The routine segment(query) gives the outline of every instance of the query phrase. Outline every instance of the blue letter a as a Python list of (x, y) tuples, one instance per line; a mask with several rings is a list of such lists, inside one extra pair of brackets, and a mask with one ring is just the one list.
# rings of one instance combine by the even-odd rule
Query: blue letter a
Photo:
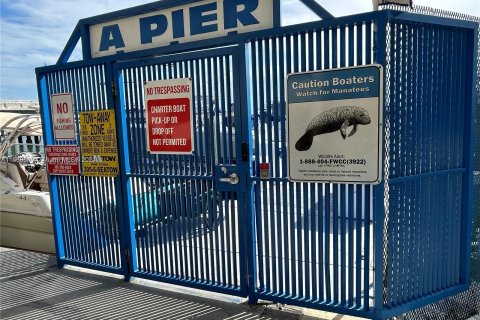
[(102, 51), (108, 51), (111, 46), (113, 46), (117, 49), (120, 48), (124, 48), (125, 46), (120, 30), (118, 24), (113, 24), (115, 25), (105, 26), (103, 27), (102, 32), (100, 46), (99, 50)]

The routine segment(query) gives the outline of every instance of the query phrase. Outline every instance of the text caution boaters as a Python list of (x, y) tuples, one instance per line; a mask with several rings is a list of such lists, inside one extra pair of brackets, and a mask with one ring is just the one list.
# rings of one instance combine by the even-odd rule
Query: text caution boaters
[(193, 151), (193, 128), (192, 121), (193, 117), (192, 106), (192, 81), (188, 78), (183, 78), (179, 79), (151, 81), (145, 83), (145, 91), (147, 130), (148, 151), (151, 153), (164, 153), (191, 154)]
[(375, 184), (381, 181), (382, 104), (382, 72), (380, 64), (364, 66), (293, 74), (288, 76), (287, 83), (288, 102), (287, 106), (288, 122), (288, 171), (290, 181), (353, 183)]
[(82, 158), (82, 174), (86, 176), (106, 176), (113, 177), (118, 175), (119, 169), (116, 133), (115, 114), (113, 110), (97, 110), (99, 111), (80, 112), (80, 134)]

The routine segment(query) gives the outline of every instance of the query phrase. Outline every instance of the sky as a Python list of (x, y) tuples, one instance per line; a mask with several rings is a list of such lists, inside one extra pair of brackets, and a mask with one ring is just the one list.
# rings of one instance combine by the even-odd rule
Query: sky
[[(55, 64), (75, 26), (80, 19), (151, 2), (150, 0), (6, 0), (0, 0), (0, 100), (38, 100), (35, 76), (35, 67)], [(371, 0), (318, 0), (316, 1), (336, 17), (371, 11), (372, 7)], [(414, 4), (434, 7), (447, 10), (460, 12), (480, 17), (480, 0), (414, 0)], [(282, 0), (282, 14), (283, 24), (290, 24), (316, 20), (316, 16), (299, 4), (299, 0)]]

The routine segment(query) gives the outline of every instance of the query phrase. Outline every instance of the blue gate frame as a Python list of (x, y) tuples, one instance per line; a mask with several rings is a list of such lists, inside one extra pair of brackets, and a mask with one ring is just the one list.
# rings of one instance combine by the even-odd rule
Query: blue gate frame
[[(96, 109), (116, 109), (121, 175), (116, 178), (99, 178), (50, 176), (53, 218), (59, 268), (65, 263), (133, 276), (248, 297), (252, 303), (262, 299), (377, 319), (386, 319), (467, 289), (469, 285), (474, 131), (477, 25), (469, 22), (386, 10), (376, 12), (218, 38), (92, 59), (90, 55), (88, 25), (117, 18), (116, 14), (81, 20), (56, 65), (36, 68), (46, 144), (62, 144), (53, 140), (49, 96), (54, 93), (73, 92), (77, 111)], [(377, 63), (384, 67), (383, 182), (377, 186), (344, 184), (292, 183), (286, 178), (285, 99), (284, 79), (288, 73), (370, 64)], [(145, 150), (143, 137), (135, 129), (142, 130), (142, 80), (192, 77), (196, 86), (197, 121), (203, 122), (196, 135), (204, 155), (191, 158), (150, 156), (138, 158)], [(223, 165), (237, 172), (244, 183), (240, 189), (222, 189), (218, 169)], [(80, 39), (85, 59), (77, 62), (66, 62)], [(137, 14), (162, 7), (156, 3), (121, 12), (120, 16)], [(270, 180), (260, 180), (259, 164), (270, 163)], [(235, 135), (219, 130), (221, 121), (231, 124), (234, 119)], [(208, 170), (196, 172), (185, 163), (205, 163)], [(238, 223), (228, 236), (226, 220), (231, 224), (232, 219)], [(215, 135), (208, 143), (205, 137)]]
[[(57, 261), (57, 265), (61, 267), (66, 264), (89, 268), (128, 276), (126, 249), (123, 237), (125, 227), (123, 217), (118, 213), (123, 212), (122, 203), (118, 199), (122, 192), (120, 178), (72, 176), (57, 176), (49, 175), (50, 192)], [(72, 92), (75, 109), (75, 116), (78, 124), (79, 112), (86, 111), (111, 109), (113, 104), (111, 64), (81, 61), (57, 66), (45, 67), (42, 72), (38, 72), (38, 87), (43, 123), (45, 145), (71, 145), (75, 141), (56, 141), (53, 134), (50, 109), (50, 95), (57, 93)], [(77, 136), (79, 131), (77, 126)]]
[[(246, 171), (249, 167), (248, 157), (242, 158), (242, 146), (243, 140), (240, 94), (240, 76), (238, 46), (192, 53), (185, 53), (142, 61), (119, 63), (115, 65), (114, 73), (118, 80), (119, 96), (117, 108), (121, 115), (121, 134), (123, 138), (122, 181), (127, 193), (136, 195), (124, 198), (126, 208), (130, 208), (129, 222), (130, 266), (131, 275), (225, 293), (246, 296), (246, 273), (245, 225), (246, 213), (243, 209), (246, 197)], [(147, 153), (145, 139), (145, 119), (141, 108), (135, 107), (144, 105), (143, 96), (143, 81), (172, 79), (178, 77), (192, 79), (194, 91), (194, 120), (196, 127), (194, 137), (195, 147), (193, 155), (156, 155)], [(238, 184), (232, 185), (219, 179), (233, 173), (239, 174), (240, 180)], [(145, 183), (156, 186), (154, 193), (145, 191)], [(146, 205), (143, 211), (139, 205), (139, 192)]]

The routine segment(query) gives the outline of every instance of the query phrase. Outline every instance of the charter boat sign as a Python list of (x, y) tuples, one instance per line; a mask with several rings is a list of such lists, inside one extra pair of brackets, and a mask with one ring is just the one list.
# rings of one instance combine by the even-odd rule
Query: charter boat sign
[(143, 14), (89, 26), (90, 36), (91, 56), (95, 58), (115, 54), (119, 52), (129, 52), (165, 46), (175, 43), (183, 43), (225, 36), (231, 33), (241, 33), (272, 28), (274, 24), (273, 0), (205, 0)]
[(350, 183), (379, 183), (381, 179), (381, 140), (382, 108), (381, 102), (382, 86), (382, 74), (380, 64), (367, 66), (292, 74), (287, 77), (287, 89), (288, 101), (287, 106), (288, 128), (288, 171), (290, 181)]
[(193, 141), (193, 126), (192, 121), (193, 117), (192, 100), (192, 80), (189, 78), (181, 78), (177, 79), (148, 81), (145, 84), (146, 115), (147, 147), (148, 152), (155, 153), (191, 154), (194, 150)]

